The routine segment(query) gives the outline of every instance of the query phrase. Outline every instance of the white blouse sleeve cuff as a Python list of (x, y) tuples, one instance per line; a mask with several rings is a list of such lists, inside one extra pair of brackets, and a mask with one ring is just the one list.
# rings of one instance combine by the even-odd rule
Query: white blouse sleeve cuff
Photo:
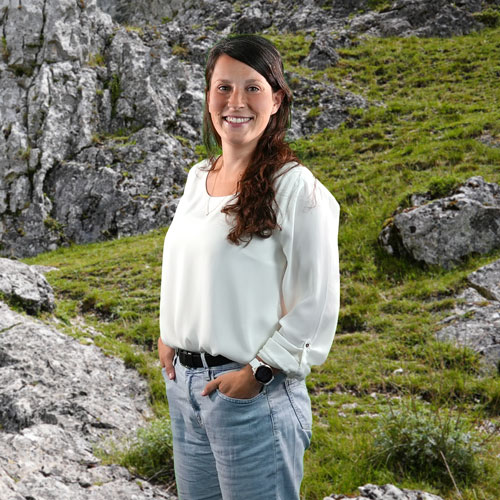
[(257, 355), (265, 362), (271, 366), (278, 367), (289, 377), (303, 379), (309, 374), (310, 368), (307, 362), (307, 352), (309, 348), (309, 342), (305, 341), (303, 345), (299, 347), (291, 343), (277, 331), (266, 342)]

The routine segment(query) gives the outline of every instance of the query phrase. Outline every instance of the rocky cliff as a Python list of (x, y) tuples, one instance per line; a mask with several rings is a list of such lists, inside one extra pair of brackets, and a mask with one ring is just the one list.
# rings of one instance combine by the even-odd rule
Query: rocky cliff
[[(30, 256), (70, 242), (85, 243), (142, 232), (170, 223), (186, 177), (185, 169), (195, 160), (194, 148), (200, 141), (201, 114), (203, 99), (203, 63), (208, 49), (222, 36), (236, 32), (303, 32), (311, 42), (310, 53), (302, 63), (317, 70), (336, 64), (336, 48), (351, 44), (354, 36), (390, 35), (447, 36), (482, 28), (471, 14), (483, 8), (480, 0), (452, 2), (445, 0), (396, 0), (391, 7), (378, 12), (368, 11), (368, 0), (353, 0), (329, 3), (322, 0), (295, 1), (287, 0), (241, 2), (225, 0), (217, 2), (90, 0), (2, 0), (0, 4), (1, 51), (0, 75), (0, 255)], [(365, 100), (321, 82), (288, 75), (293, 80), (296, 103), (291, 138), (338, 126), (346, 117), (346, 108), (367, 106)], [(310, 114), (314, 95), (316, 112)]]

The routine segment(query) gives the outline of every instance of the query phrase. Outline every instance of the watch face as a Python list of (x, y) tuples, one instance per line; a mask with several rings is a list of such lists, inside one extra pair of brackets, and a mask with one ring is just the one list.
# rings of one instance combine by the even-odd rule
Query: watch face
[(266, 384), (273, 379), (273, 372), (271, 368), (267, 366), (259, 366), (255, 372), (255, 379), (263, 384)]

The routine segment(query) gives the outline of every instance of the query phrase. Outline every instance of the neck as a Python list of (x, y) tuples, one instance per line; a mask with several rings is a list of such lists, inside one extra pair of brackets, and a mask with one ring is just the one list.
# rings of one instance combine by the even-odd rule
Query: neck
[(226, 178), (230, 178), (242, 175), (242, 174), (247, 167), (249, 163), (254, 150), (254, 148), (247, 148), (235, 147), (231, 145), (222, 144), (222, 159), (221, 166), (222, 164), (221, 177)]

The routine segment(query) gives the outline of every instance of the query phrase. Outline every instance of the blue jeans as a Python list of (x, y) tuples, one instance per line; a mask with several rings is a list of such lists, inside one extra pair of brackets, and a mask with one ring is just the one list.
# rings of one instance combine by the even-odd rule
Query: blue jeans
[(172, 427), (175, 471), (179, 500), (299, 500), (299, 490), (303, 475), (303, 456), (310, 443), (312, 419), (310, 401), (304, 381), (286, 378), (283, 374), (278, 374), (272, 383), (251, 399), (235, 399), (216, 391), (208, 396), (200, 396), (208, 381), (226, 372), (240, 369), (242, 364), (232, 363), (211, 368), (187, 368), (180, 364), (176, 356), (174, 360), (176, 380), (169, 380), (163, 369)]

